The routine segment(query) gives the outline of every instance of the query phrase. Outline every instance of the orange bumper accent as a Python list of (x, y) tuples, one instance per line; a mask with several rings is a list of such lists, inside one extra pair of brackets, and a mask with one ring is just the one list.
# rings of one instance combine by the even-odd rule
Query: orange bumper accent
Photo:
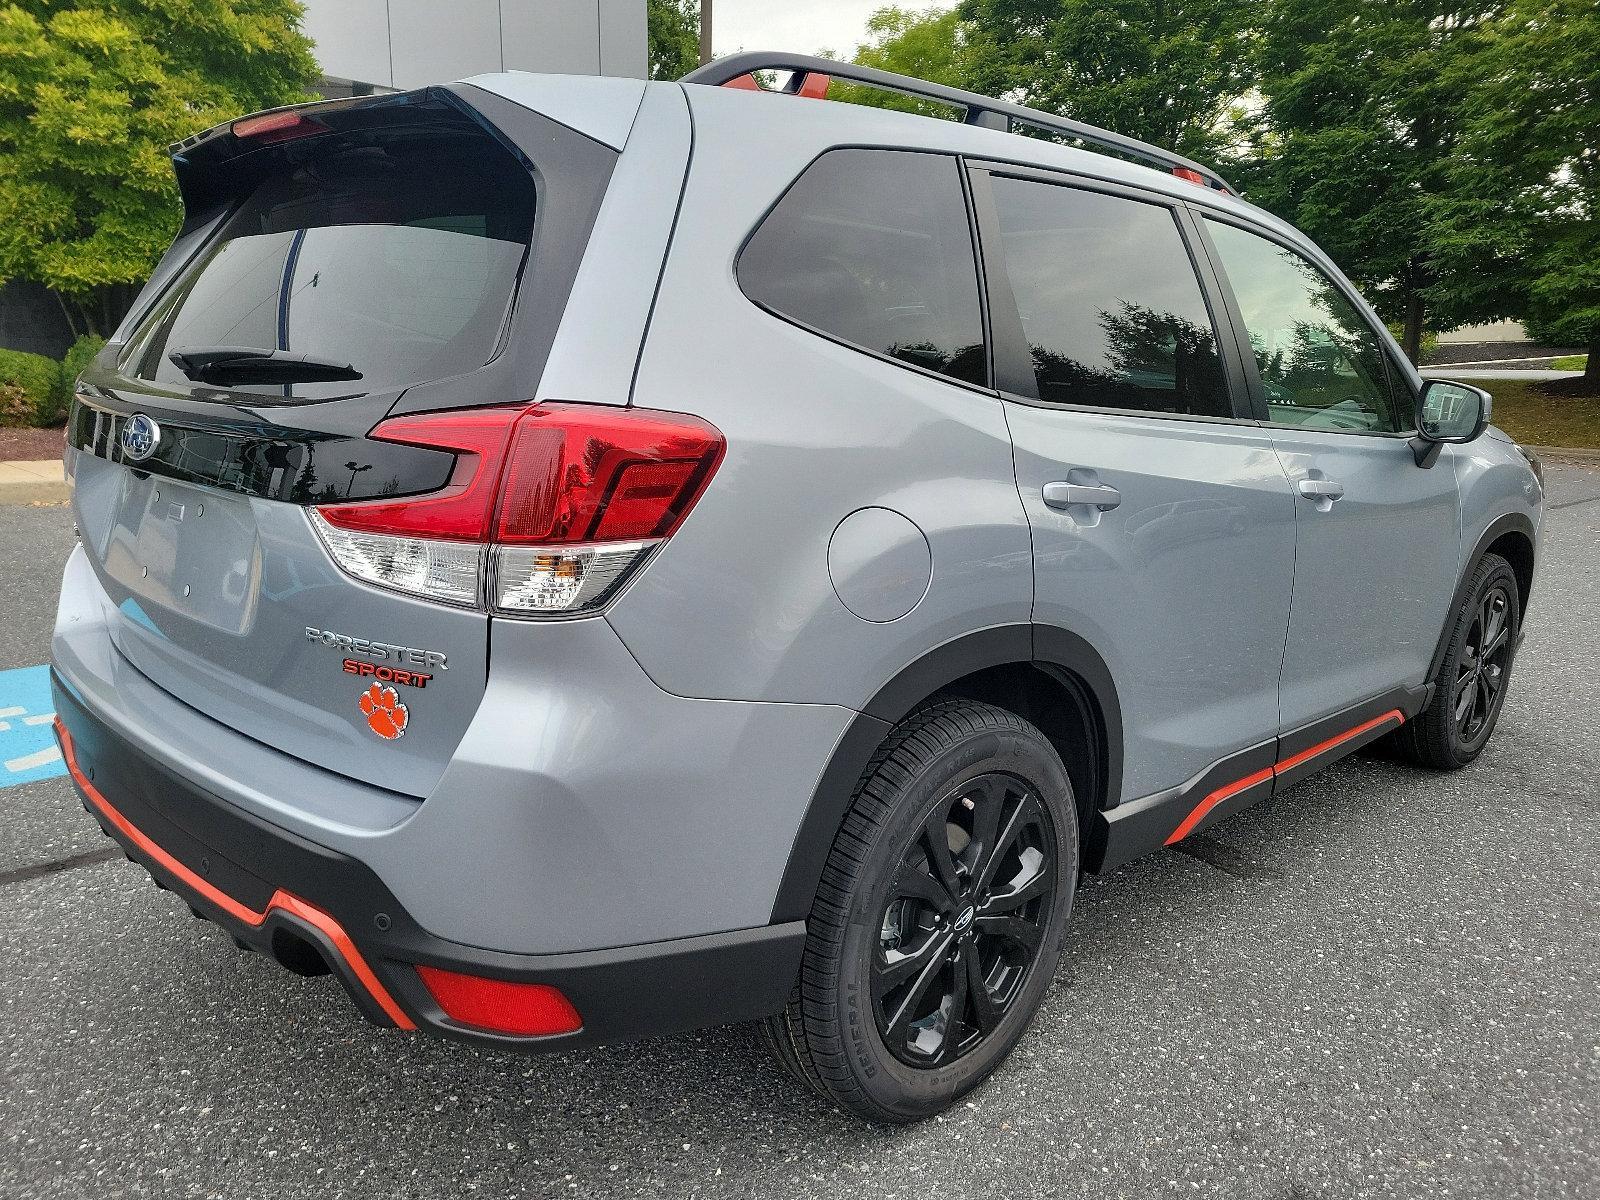
[(76, 760), (72, 737), (58, 717), (53, 723), (69, 772), (84, 796), (142, 852), (201, 897), (246, 925), (259, 928), (276, 909), (318, 929), (334, 946), (361, 985), (399, 1030), (413, 1031), (417, 1027), (390, 995), (338, 921), (316, 906), (282, 889), (276, 890), (263, 911), (258, 912), (230, 896), (177, 860), (117, 810), (86, 776)]

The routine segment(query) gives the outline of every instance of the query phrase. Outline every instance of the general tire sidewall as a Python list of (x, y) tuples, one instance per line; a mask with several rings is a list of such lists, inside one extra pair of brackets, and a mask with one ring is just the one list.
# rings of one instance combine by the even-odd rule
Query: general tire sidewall
[[(896, 801), (895, 812), (872, 847), (858, 882), (842, 944), (837, 1002), (844, 1045), (852, 1074), (879, 1105), (909, 1115), (923, 1115), (976, 1086), (1000, 1063), (1022, 1035), (1052, 981), (1073, 904), (1079, 857), (1077, 819), (1071, 784), (1057, 754), (1039, 734), (1037, 742), (1022, 732), (987, 730), (946, 749), (922, 769)], [(1038, 958), (1000, 1027), (983, 1044), (946, 1067), (922, 1071), (903, 1064), (890, 1053), (878, 1032), (870, 994), (870, 965), (881, 928), (880, 921), (902, 852), (938, 803), (964, 780), (994, 772), (1011, 774), (1029, 783), (1039, 796), (1053, 826), (1056, 842), (1057, 881), (1050, 923)]]

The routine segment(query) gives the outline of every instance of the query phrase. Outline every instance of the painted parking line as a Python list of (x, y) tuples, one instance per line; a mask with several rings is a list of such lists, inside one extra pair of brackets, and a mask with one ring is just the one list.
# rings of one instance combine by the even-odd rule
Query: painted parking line
[(67, 773), (51, 727), (54, 714), (47, 665), (0, 672), (0, 788), (51, 778)]

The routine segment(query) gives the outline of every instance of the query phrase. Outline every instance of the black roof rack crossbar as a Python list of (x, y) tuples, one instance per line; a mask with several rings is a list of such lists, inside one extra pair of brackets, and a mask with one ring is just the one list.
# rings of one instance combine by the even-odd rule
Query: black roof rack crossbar
[(1239, 194), (1211, 168), (1162, 148), (1088, 124), (975, 93), (872, 68), (810, 56), (754, 50), (721, 58), (682, 76), (681, 83), (724, 86), (759, 71), (788, 71), (794, 73), (784, 92), (799, 93), (809, 75), (825, 76), (947, 104), (965, 111), (965, 123), (1009, 133), (1016, 124), (1065, 135), (1097, 147), (1133, 157), (1170, 172), (1182, 170), (1212, 188), (1233, 195)]

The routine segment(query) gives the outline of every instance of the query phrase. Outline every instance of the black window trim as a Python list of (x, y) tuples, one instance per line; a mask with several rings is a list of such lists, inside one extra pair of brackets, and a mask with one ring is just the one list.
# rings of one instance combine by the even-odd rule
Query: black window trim
[[(1138, 418), (1242, 426), (1259, 426), (1247, 387), (1247, 377), (1237, 357), (1237, 338), (1226, 295), (1215, 278), (1210, 261), (1195, 239), (1185, 202), (1177, 197), (1084, 173), (990, 159), (966, 160), (974, 199), (979, 260), (986, 276), (985, 287), (994, 331), (994, 378), (999, 396), (1008, 402), (1051, 411), (1094, 413)], [(1176, 226), (1211, 320), (1233, 416), (1225, 417), (1045, 401), (1038, 396), (1037, 380), (1022, 328), (1020, 313), (1002, 253), (985, 253), (985, 246), (1000, 246), (999, 220), (990, 181), (993, 176), (1021, 179), (1074, 190), (1096, 192), (1167, 209)]]
[(1231, 280), (1223, 266), (1221, 257), (1205, 223), (1210, 219), (1259, 237), (1296, 255), (1316, 268), (1343, 297), (1376, 340), (1391, 396), (1396, 395), (1395, 382), (1402, 384), (1400, 391), (1411, 400), (1409, 415), (1415, 419), (1417, 394), (1408, 376), (1395, 364), (1388, 330), (1374, 324), (1367, 312), (1367, 305), (1334, 265), (1311, 247), (1300, 244), (1276, 231), (1212, 206), (1190, 204), (1196, 240), (1209, 259), (1224, 297), (1232, 327), (1236, 354), (1243, 366), (1251, 409), (1256, 415), (1256, 423), (1267, 429), (1409, 441), (1418, 435), (1416, 426), (1397, 431), (1329, 429), (1271, 419), (1265, 389)]
[[(970, 184), (966, 181), (963, 156), (952, 151), (887, 144), (850, 142), (831, 145), (818, 152), (789, 182), (752, 224), (734, 255), (731, 269), (735, 285), (748, 302), (775, 319), (858, 354), (976, 394), (997, 398), (999, 393), (995, 386), (995, 354), (990, 325), (981, 254)], [(864, 346), (778, 310), (753, 295), (746, 289), (739, 268), (748, 247), (776, 210), (820, 160), (831, 153), (846, 150), (861, 150), (909, 154), (928, 154), (952, 160), (960, 177), (980, 311), (980, 329), (985, 341), (986, 383), (979, 384), (935, 371)]]

